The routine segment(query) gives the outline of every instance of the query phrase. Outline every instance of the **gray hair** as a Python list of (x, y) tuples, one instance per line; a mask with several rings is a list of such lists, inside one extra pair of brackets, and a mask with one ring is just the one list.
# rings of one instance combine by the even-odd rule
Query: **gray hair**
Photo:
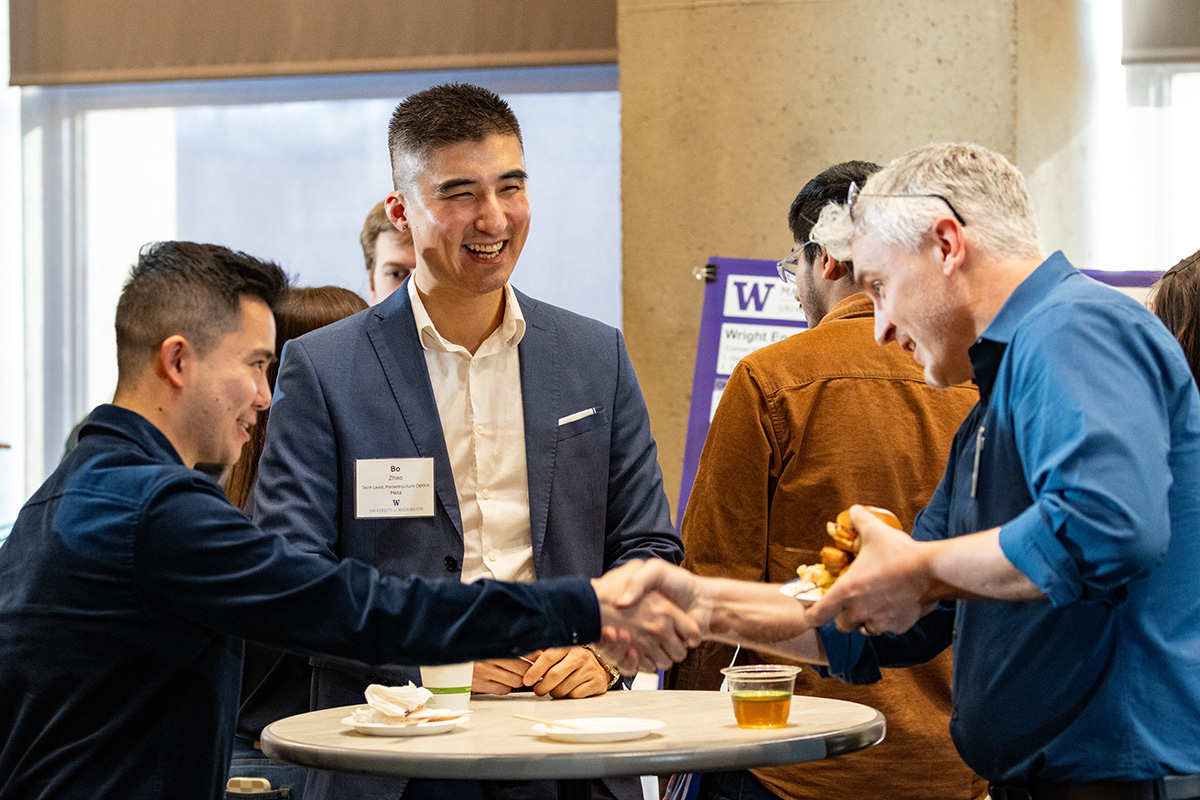
[(1031, 204), (1022, 174), (1002, 155), (974, 144), (934, 143), (902, 154), (868, 180), (854, 205), (852, 220), (848, 206), (831, 204), (823, 209), (810, 237), (824, 246), (835, 259), (850, 258), (850, 240), (869, 231), (878, 234), (883, 241), (915, 254), (928, 240), (934, 221), (953, 209), (966, 223), (963, 229), (968, 241), (977, 247), (1001, 258), (1036, 258), (1041, 256)]

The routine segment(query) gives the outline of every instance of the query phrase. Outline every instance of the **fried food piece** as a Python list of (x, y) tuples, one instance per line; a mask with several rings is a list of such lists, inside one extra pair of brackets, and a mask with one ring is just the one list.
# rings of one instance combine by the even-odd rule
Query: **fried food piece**
[(849, 553), (836, 547), (825, 546), (820, 552), (823, 566), (833, 579), (836, 579), (847, 566), (851, 563), (853, 556)]
[[(833, 540), (834, 546), (823, 547), (820, 552), (822, 563), (815, 565), (800, 565), (797, 569), (798, 576), (804, 581), (810, 582), (815, 587), (826, 591), (850, 565), (861, 546), (857, 532), (854, 528), (847, 509), (838, 514), (836, 521), (827, 523), (827, 532)], [(871, 506), (864, 506), (877, 517), (897, 529), (902, 529), (901, 523), (894, 513), (882, 508)]]

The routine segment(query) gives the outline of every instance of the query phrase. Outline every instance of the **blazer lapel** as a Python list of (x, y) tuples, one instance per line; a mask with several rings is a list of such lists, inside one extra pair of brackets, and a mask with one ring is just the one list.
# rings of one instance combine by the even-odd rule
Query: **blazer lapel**
[(367, 334), (375, 351), (398, 408), (399, 414), (411, 437), (420, 456), (435, 459), (435, 491), (458, 533), (462, 538), (462, 523), (452, 471), (424, 355), (417, 332), (406, 282), (374, 309), (367, 322)]
[(530, 532), (535, 567), (539, 570), (547, 529), (551, 489), (554, 473), (558, 433), (557, 426), (560, 405), (560, 383), (554, 378), (562, 373), (556, 332), (552, 322), (539, 312), (537, 301), (517, 292), (517, 297), (526, 322), (526, 331), (518, 347), (526, 447), (526, 457), (530, 513)]

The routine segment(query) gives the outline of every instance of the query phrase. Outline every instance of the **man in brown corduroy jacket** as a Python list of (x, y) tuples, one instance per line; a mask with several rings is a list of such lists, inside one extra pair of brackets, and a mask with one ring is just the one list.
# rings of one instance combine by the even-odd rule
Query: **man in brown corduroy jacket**
[[(824, 524), (855, 502), (894, 510), (907, 531), (942, 476), (953, 435), (979, 394), (967, 383), (940, 392), (925, 385), (921, 368), (894, 343), (881, 347), (874, 342), (872, 303), (854, 284), (851, 263), (835, 261), (808, 237), (821, 208), (830, 201), (844, 202), (851, 182), (861, 185), (879, 166), (854, 160), (831, 167), (807, 183), (793, 203), (788, 218), (796, 248), (780, 265), (782, 277), (793, 285), (811, 329), (747, 355), (732, 373), (713, 419), (682, 524), (686, 567), (697, 574), (779, 583), (793, 579), (797, 565), (819, 561), (817, 550), (829, 543)], [(986, 795), (986, 784), (960, 760), (949, 733), (951, 653), (947, 651), (928, 664), (886, 671), (880, 683), (853, 687), (804, 667), (797, 680), (796, 693), (856, 701), (880, 709), (887, 719), (887, 737), (881, 745), (833, 760), (702, 776), (699, 798), (787, 798), (827, 800), (885, 796), (892, 800), (970, 800)], [(710, 641), (691, 653), (671, 676), (672, 689), (717, 689), (734, 648)], [(778, 663), (780, 658), (742, 651), (739, 663)]]

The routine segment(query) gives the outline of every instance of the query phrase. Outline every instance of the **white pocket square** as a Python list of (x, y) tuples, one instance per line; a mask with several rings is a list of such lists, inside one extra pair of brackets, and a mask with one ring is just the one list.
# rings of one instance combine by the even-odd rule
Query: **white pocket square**
[(560, 418), (558, 424), (560, 427), (595, 414), (598, 409), (595, 407), (591, 407)]

